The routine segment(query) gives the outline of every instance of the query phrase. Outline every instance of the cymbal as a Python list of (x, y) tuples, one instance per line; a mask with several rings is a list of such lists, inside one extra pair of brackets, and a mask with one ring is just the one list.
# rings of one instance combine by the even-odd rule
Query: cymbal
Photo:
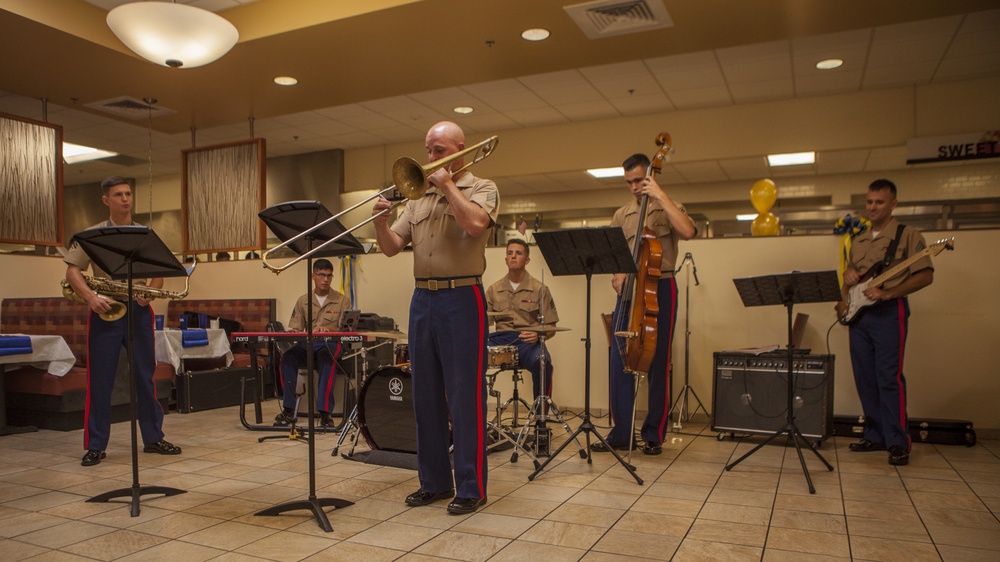
[(362, 335), (380, 338), (384, 338), (402, 340), (407, 340), (407, 334), (397, 330), (398, 331), (359, 331), (358, 333)]

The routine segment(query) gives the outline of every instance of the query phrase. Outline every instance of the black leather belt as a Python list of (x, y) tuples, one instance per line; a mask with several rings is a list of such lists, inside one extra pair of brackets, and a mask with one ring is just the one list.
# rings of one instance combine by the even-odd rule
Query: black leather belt
[(462, 277), (438, 279), (416, 279), (415, 285), (417, 289), (437, 290), (450, 289), (481, 284), (481, 277), (477, 276), (471, 276), (469, 277)]

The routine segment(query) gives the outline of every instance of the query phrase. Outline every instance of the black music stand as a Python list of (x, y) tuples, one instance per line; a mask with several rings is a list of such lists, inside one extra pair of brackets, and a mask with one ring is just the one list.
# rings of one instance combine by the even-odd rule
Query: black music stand
[(776, 432), (738, 459), (724, 468), (728, 471), (782, 434), (787, 434), (787, 439), (794, 443), (811, 495), (816, 493), (799, 444), (800, 440), (822, 461), (829, 471), (834, 471), (833, 466), (816, 450), (816, 442), (809, 443), (795, 424), (793, 368), (794, 356), (793, 331), (793, 304), (800, 303), (835, 302), (842, 298), (837, 272), (831, 271), (803, 272), (733, 279), (745, 307), (783, 304), (787, 310), (787, 393), (786, 426)]
[(128, 331), (127, 355), (130, 396), (130, 418), (132, 458), (132, 486), (100, 494), (87, 500), (89, 502), (105, 502), (116, 497), (131, 497), (131, 516), (136, 518), (140, 514), (139, 501), (143, 494), (162, 494), (168, 496), (182, 494), (184, 490), (159, 486), (139, 486), (138, 464), (135, 374), (134, 355), (134, 321), (132, 310), (134, 277), (144, 278), (186, 277), (191, 273), (176, 258), (163, 242), (148, 226), (114, 226), (87, 230), (77, 233), (71, 241), (79, 244), (95, 264), (114, 278), (127, 280), (128, 301), (126, 308)]
[[(316, 494), (315, 463), (315, 418), (313, 326), (312, 305), (307, 307), (306, 329), (307, 387), (305, 396), (308, 401), (308, 450), (309, 494), (308, 499), (283, 503), (255, 513), (259, 516), (274, 516), (289, 511), (307, 509), (312, 511), (320, 527), (327, 532), (333, 532), (332, 527), (323, 508), (327, 506), (341, 508), (353, 505), (351, 501), (334, 498), (318, 498)], [(258, 215), (275, 235), (283, 242), (290, 240), (333, 216), (320, 201), (297, 201), (275, 205), (261, 211)], [(366, 248), (352, 234), (345, 234), (337, 241), (309, 255), (307, 260), (306, 285), (306, 295), (311, 299), (313, 288), (311, 275), (314, 257), (330, 257), (366, 253)], [(337, 220), (333, 220), (288, 245), (297, 255), (305, 255), (314, 247), (314, 243), (321, 244), (346, 231), (345, 227)]]
[(622, 229), (617, 227), (571, 229), (535, 233), (535, 239), (553, 275), (585, 275), (587, 284), (585, 354), (585, 405), (581, 425), (548, 459), (528, 477), (532, 481), (553, 459), (581, 433), (585, 433), (586, 450), (581, 452), (581, 457), (587, 458), (588, 465), (592, 463), (590, 447), (590, 434), (594, 435), (614, 455), (617, 460), (634, 478), (640, 486), (644, 482), (637, 474), (634, 467), (627, 463), (607, 442), (597, 431), (590, 418), (591, 353), (591, 290), (593, 274), (636, 273), (636, 267)]

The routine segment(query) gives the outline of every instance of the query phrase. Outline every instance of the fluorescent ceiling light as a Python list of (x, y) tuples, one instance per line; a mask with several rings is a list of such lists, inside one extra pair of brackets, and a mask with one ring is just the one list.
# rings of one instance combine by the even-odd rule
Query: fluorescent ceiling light
[(542, 28), (533, 28), (525, 30), (521, 33), (521, 37), (525, 40), (534, 42), (546, 40), (550, 35), (549, 30)]
[(229, 52), (239, 39), (239, 32), (229, 21), (207, 10), (184, 4), (164, 2), (132, 2), (117, 7), (108, 12), (107, 23), (116, 36), (130, 49), (145, 59), (163, 66), (193, 68), (211, 63)]
[(117, 156), (117, 153), (65, 142), (63, 144), (63, 160), (68, 164), (73, 164), (100, 159)]
[(843, 65), (844, 60), (835, 58), (828, 59), (822, 60), (816, 63), (816, 68), (822, 70), (829, 70), (838, 68)]
[(588, 169), (586, 172), (595, 178), (603, 178), (624, 177), (624, 172), (623, 168), (619, 166), (620, 167), (606, 168)]
[(754, 213), (749, 214), (740, 214), (736, 215), (736, 220), (741, 221), (751, 221), (757, 218), (758, 214)]
[(770, 166), (787, 166), (809, 164), (813, 164), (815, 161), (815, 152), (803, 152), (799, 153), (792, 153), (768, 155), (767, 158)]

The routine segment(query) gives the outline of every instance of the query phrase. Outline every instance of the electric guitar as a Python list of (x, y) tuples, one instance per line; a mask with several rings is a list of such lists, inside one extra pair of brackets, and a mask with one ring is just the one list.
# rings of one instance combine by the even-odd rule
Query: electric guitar
[(877, 303), (863, 294), (868, 287), (881, 287), (885, 282), (899, 274), (913, 264), (926, 256), (936, 256), (946, 249), (954, 250), (954, 236), (953, 238), (940, 240), (873, 278), (863, 279), (857, 284), (849, 289), (843, 288), (843, 297), (837, 306), (838, 321), (845, 326), (852, 323), (864, 308)]

